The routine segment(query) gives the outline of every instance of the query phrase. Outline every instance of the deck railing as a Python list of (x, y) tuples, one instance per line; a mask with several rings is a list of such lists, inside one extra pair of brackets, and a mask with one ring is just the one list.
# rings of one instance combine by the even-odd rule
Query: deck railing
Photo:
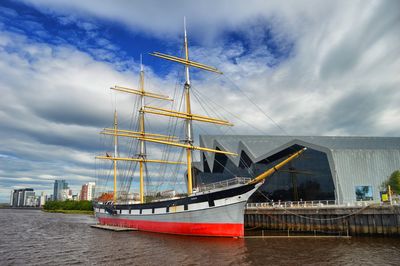
[(234, 178), (217, 182), (213, 183), (207, 184), (197, 187), (196, 191), (198, 192), (211, 190), (214, 189), (221, 188), (238, 184), (244, 184), (248, 183), (251, 179), (252, 178), (240, 177), (236, 177)]

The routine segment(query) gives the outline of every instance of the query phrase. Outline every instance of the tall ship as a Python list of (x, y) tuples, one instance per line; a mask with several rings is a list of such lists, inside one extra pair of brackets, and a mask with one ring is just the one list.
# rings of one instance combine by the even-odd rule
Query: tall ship
[[(174, 56), (157, 52), (151, 53), (152, 56), (184, 65), (184, 76), (181, 108), (177, 110), (147, 105), (146, 99), (151, 99), (157, 101), (172, 101), (170, 97), (145, 90), (143, 65), (141, 66), (139, 88), (134, 89), (120, 86), (115, 86), (110, 89), (136, 96), (137, 129), (119, 129), (118, 124), (118, 115), (116, 109), (114, 113), (114, 126), (103, 130), (101, 134), (108, 136), (112, 139), (113, 152), (95, 158), (101, 160), (108, 161), (111, 167), (113, 191), (100, 192), (94, 203), (95, 215), (100, 224), (133, 228), (140, 231), (197, 236), (234, 237), (244, 237), (244, 213), (247, 200), (262, 184), (266, 178), (297, 157), (306, 149), (299, 149), (287, 158), (261, 174), (252, 178), (237, 177), (220, 182), (203, 185), (194, 185), (193, 153), (196, 151), (237, 156), (234, 152), (198, 146), (194, 144), (193, 122), (209, 123), (221, 126), (233, 126), (229, 121), (217, 118), (192, 113), (191, 98), (191, 68), (222, 74), (218, 69), (189, 59), (189, 49), (185, 24), (184, 28), (183, 57)], [(155, 165), (177, 165), (185, 167), (184, 175), (170, 177), (176, 180), (180, 180), (186, 189), (185, 193), (178, 194), (161, 191), (154, 193), (145, 193), (146, 176), (149, 167)], [(170, 133), (166, 134), (150, 132), (146, 126), (147, 115), (169, 117), (183, 122), (182, 140)], [(168, 155), (160, 158), (150, 158), (146, 146), (149, 144), (181, 149), (183, 156), (178, 156), (178, 160), (168, 160)], [(139, 168), (128, 182), (118, 184), (119, 172), (118, 168), (122, 162), (133, 164)], [(119, 146), (120, 138), (127, 138), (134, 142), (138, 145), (130, 145), (137, 149), (126, 156), (120, 156)], [(127, 197), (135, 182), (139, 182), (137, 197)], [(166, 171), (158, 171), (158, 176), (164, 175)]]

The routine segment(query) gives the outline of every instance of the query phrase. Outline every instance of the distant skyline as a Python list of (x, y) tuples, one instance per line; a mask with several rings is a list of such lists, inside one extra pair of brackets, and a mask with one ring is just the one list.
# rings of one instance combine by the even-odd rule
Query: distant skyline
[[(149, 52), (157, 51), (177, 55), (181, 53), (183, 16), (187, 18), (191, 58), (219, 68), (224, 73), (223, 77), (192, 71), (193, 86), (241, 118), (229, 117), (237, 126), (227, 133), (241, 134), (399, 136), (400, 98), (400, 1), (310, 1), (157, 1), (31, 0), (15, 1), (0, 1), (0, 202), (8, 202), (12, 188), (30, 188), (52, 194), (54, 179), (65, 179), (73, 191), (79, 191), (82, 184), (95, 181), (95, 155), (101, 153), (98, 132), (111, 124), (114, 105), (118, 100), (122, 112), (130, 110), (132, 102), (110, 92), (108, 88), (116, 84), (136, 87), (138, 83), (140, 57), (142, 53), (146, 76), (146, 87), (153, 91), (172, 95), (181, 67), (149, 56)], [(193, 108), (201, 113), (201, 106), (194, 104)], [(254, 125), (255, 129), (241, 120)]]
[[(70, 189), (68, 185), (68, 180), (62, 179), (54, 179), (52, 183), (50, 184), (52, 187), (53, 188), (49, 189), (45, 187), (41, 190), (36, 190), (35, 188), (31, 187), (25, 187), (17, 188), (18, 189), (34, 189), (35, 193), (43, 193), (47, 196), (54, 196), (54, 185), (56, 182), (65, 181), (67, 186), (67, 189)], [(81, 186), (78, 185), (76, 190), (73, 190), (71, 189), (73, 195), (79, 195), (79, 194), (81, 191), (83, 186), (89, 184), (95, 185), (95, 182), (85, 182), (81, 184)], [(13, 189), (10, 189), (10, 193), (15, 189), (15, 188), (11, 188)]]

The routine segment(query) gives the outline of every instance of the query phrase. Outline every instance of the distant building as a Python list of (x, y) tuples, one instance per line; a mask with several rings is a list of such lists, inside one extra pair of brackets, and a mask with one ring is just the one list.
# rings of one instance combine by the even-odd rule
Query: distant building
[(23, 206), (31, 207), (35, 207), (37, 206), (36, 204), (36, 200), (35, 193), (32, 189), (32, 191), (26, 191), (25, 193), (24, 202)]
[(176, 191), (174, 190), (168, 190), (160, 192), (160, 195), (163, 197), (167, 197), (172, 198), (176, 196)]
[[(140, 200), (140, 198), (139, 193), (130, 193), (127, 191), (119, 191), (118, 193), (117, 191), (118, 198), (124, 201), (131, 202), (129, 201)], [(111, 196), (113, 193), (113, 192), (109, 192)]]
[(38, 198), (38, 206), (40, 207), (44, 206), (47, 200), (47, 195), (43, 192), (41, 192), (41, 194)]
[(59, 192), (60, 194), (58, 200), (63, 201), (67, 200), (71, 200), (73, 199), (72, 196), (73, 196), (72, 194), (72, 190), (68, 188), (67, 189), (63, 189)]
[(53, 200), (61, 200), (61, 201), (66, 199), (67, 197), (65, 196), (69, 194), (64, 192), (66, 191), (64, 190), (69, 190), (68, 183), (64, 180), (55, 180), (54, 185), (53, 196)]
[(92, 200), (94, 196), (95, 191), (95, 182), (90, 182), (83, 185), (82, 186), (80, 194), (80, 200)]
[(13, 206), (13, 200), (14, 190), (11, 190), (10, 201), (9, 205), (12, 206)]
[(12, 195), (10, 201), (10, 206), (15, 207), (25, 207), (29, 206), (30, 207), (34, 207), (36, 206), (35, 197), (35, 193), (33, 189), (31, 188), (27, 188), (23, 189), (15, 189), (12, 191)]

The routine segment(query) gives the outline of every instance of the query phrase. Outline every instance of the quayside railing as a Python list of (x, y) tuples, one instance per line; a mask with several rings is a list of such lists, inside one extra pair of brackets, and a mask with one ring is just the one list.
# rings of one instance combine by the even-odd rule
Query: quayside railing
[(246, 209), (271, 209), (271, 208), (275, 209), (280, 208), (284, 209), (289, 208), (325, 208), (348, 207), (365, 207), (371, 205), (399, 205), (395, 203), (390, 204), (388, 203), (381, 203), (374, 201), (358, 201), (339, 204), (336, 200), (320, 200), (316, 201), (287, 201), (283, 202), (279, 201), (275, 202), (272, 201), (268, 202), (246, 203)]
[(247, 203), (245, 207), (249, 209), (254, 208), (291, 208), (310, 207), (314, 207), (333, 206), (337, 206), (337, 202), (334, 200), (322, 200), (318, 201), (287, 201), (283, 202), (279, 201), (275, 202), (271, 201), (272, 202), (267, 202)]

